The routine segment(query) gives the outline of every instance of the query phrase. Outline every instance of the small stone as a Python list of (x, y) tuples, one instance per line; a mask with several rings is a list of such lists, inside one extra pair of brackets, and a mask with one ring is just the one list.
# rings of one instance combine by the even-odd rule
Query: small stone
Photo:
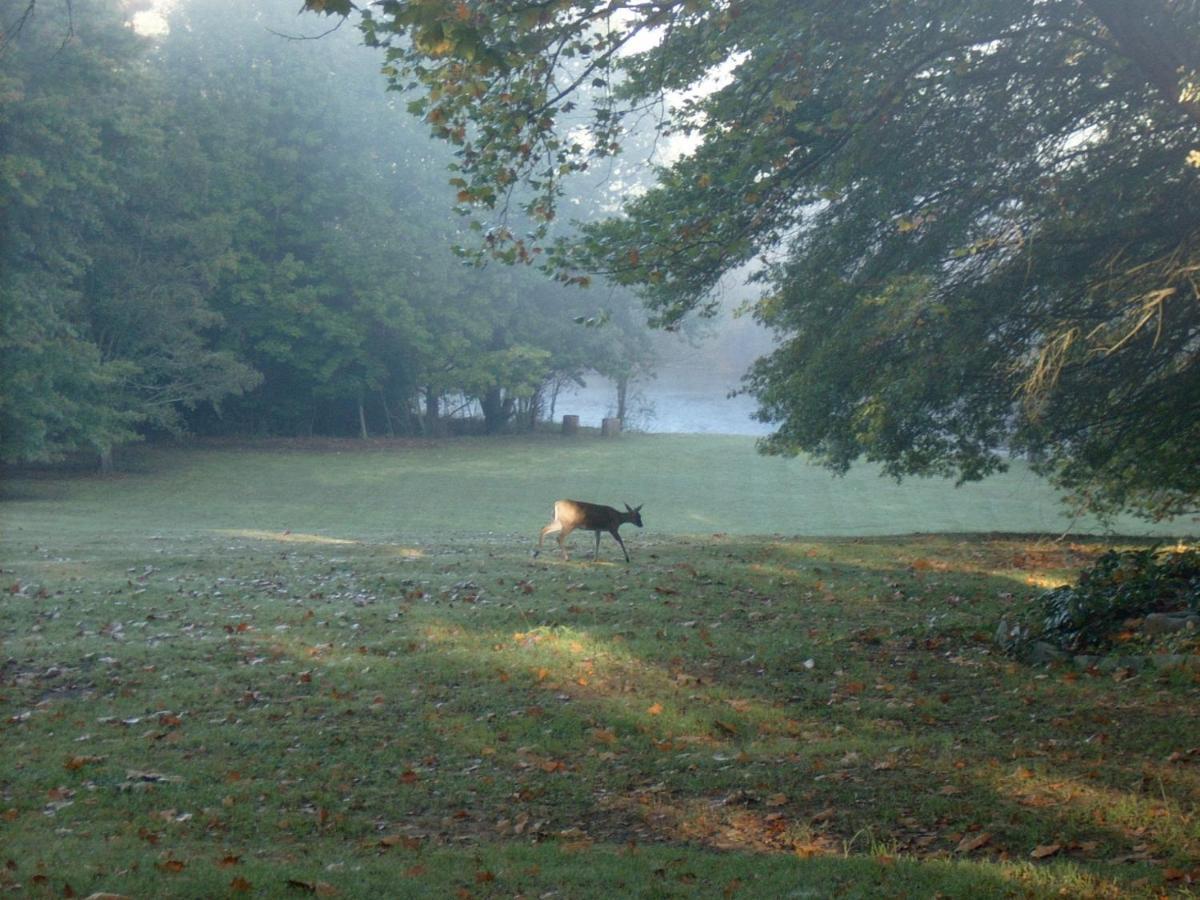
[(1054, 645), (1044, 641), (1038, 641), (1033, 643), (1028, 652), (1028, 659), (1031, 664), (1044, 664), (1068, 660), (1069, 654)]

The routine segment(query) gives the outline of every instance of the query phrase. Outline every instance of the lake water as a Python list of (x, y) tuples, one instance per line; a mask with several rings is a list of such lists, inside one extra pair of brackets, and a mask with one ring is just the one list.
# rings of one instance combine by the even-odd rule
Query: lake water
[[(764, 436), (771, 431), (771, 427), (752, 418), (757, 404), (752, 397), (740, 395), (729, 398), (728, 393), (738, 387), (738, 376), (728, 373), (677, 369), (662, 371), (658, 378), (633, 386), (624, 428), (651, 433), (696, 433)], [(582, 426), (599, 427), (602, 419), (616, 413), (616, 388), (606, 379), (591, 374), (584, 388), (572, 387), (559, 395), (555, 409), (555, 418), (558, 422), (565, 413), (579, 415)]]

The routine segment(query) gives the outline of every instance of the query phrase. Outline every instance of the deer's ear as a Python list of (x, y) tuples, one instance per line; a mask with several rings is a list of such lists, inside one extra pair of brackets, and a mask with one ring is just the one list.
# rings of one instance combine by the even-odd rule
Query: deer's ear
[(634, 512), (635, 510), (631, 507), (630, 507), (628, 503), (623, 504), (625, 505), (626, 510), (630, 512)]
[(642, 505), (640, 505), (635, 508), (631, 511), (635, 512), (639, 512), (642, 507)]

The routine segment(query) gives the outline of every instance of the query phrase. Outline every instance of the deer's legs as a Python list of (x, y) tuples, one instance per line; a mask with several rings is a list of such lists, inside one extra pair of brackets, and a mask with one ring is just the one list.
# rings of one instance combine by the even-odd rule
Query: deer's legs
[[(562, 525), (559, 521), (555, 520), (550, 523), (541, 530), (537, 547), (534, 551), (533, 556), (538, 556), (542, 548), (545, 536), (556, 531), (561, 531)], [(562, 539), (560, 534), (559, 540), (560, 548)]]
[(630, 558), (625, 546), (617, 530), (615, 528), (610, 532), (621, 548), (627, 563), (630, 563)]

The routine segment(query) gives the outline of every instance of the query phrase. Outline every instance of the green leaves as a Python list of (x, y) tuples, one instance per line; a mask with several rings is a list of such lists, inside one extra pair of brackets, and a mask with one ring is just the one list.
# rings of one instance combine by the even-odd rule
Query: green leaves
[[(1092, 508), (1137, 508), (1156, 516), (1184, 511), (1200, 496), (1197, 417), (1184, 399), (1196, 391), (1197, 288), (1180, 275), (1196, 263), (1200, 188), (1187, 163), (1197, 144), (1189, 76), (1200, 56), (1200, 26), (1174, 5), (1157, 0), (1134, 13), (1119, 3), (1023, 4), (986, 0), (939, 5), (869, 2), (847, 17), (818, 2), (755, 0), (729, 8), (680, 0), (654, 6), (581, 0), (535, 9), (511, 2), (470, 9), (448, 0), (420, 0), (370, 16), (367, 40), (388, 47), (394, 87), (413, 84), (436, 135), (462, 142), (456, 186), (460, 203), (504, 211), (522, 184), (536, 196), (525, 205), (534, 228), (491, 230), (484, 250), (505, 261), (532, 261), (549, 240), (548, 265), (568, 285), (599, 275), (641, 291), (658, 325), (673, 326), (691, 312), (710, 309), (724, 278), (749, 266), (768, 297), (758, 315), (784, 342), (750, 377), (766, 418), (779, 424), (770, 449), (816, 453), (839, 469), (861, 456), (881, 460), (892, 474), (948, 474), (968, 480), (1002, 468), (1009, 452), (1028, 452)], [(627, 201), (620, 215), (553, 242), (551, 229), (564, 181), (618, 148), (630, 111), (658, 105), (666, 111), (654, 127), (659, 136), (694, 135), (702, 140), (659, 173), (657, 187)], [(1090, 337), (1052, 366), (1046, 350), (1071, 329)], [(504, 56), (502, 69), (478, 63), (483, 50)], [(656, 28), (655, 40), (630, 53), (632, 41)], [(1051, 385), (1030, 404), (1021, 398), (1034, 384)], [(590, 132), (587, 142), (566, 139), (580, 126)], [(1139, 436), (1154, 434), (1155, 452)]]

